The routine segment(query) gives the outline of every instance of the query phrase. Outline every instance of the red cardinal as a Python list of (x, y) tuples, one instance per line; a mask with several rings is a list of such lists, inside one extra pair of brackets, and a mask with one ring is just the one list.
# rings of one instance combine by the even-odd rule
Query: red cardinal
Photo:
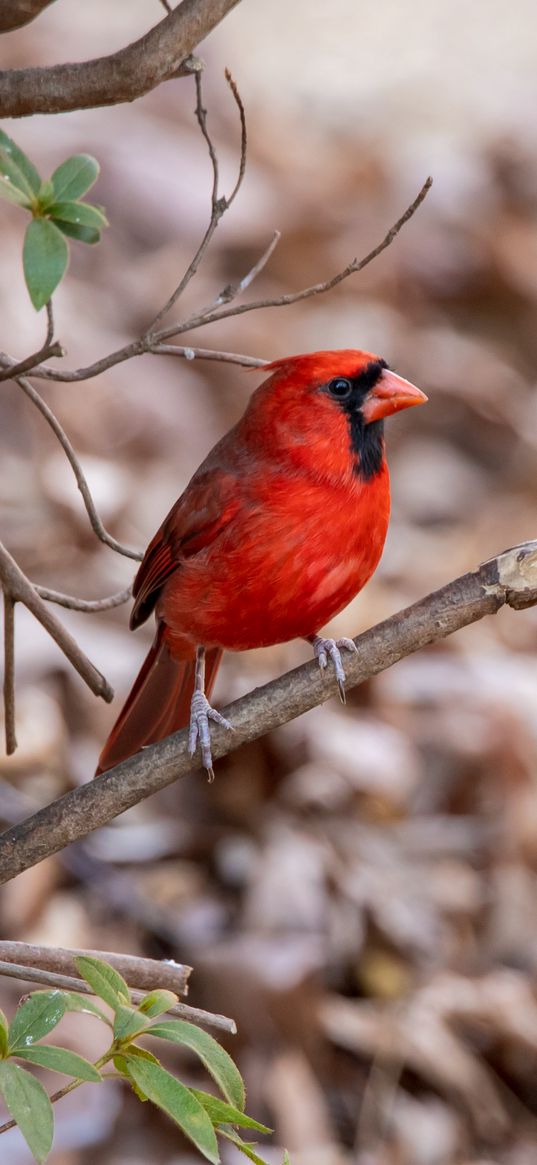
[(352, 640), (322, 639), (318, 630), (349, 603), (370, 578), (380, 560), (389, 521), (390, 495), (383, 431), (385, 417), (428, 400), (420, 390), (389, 370), (385, 362), (367, 351), (322, 351), (278, 360), (266, 366), (272, 375), (255, 391), (241, 420), (212, 448), (148, 547), (136, 577), (130, 627), (137, 628), (155, 610), (157, 627), (154, 643), (101, 753), (98, 772), (105, 771), (148, 744), (190, 724), (189, 750), (193, 755), (199, 739), (203, 763), (212, 778), (209, 719), (231, 727), (208, 702), (223, 650), (246, 650), (302, 638), (310, 642), (322, 669), (331, 659), (343, 699), (345, 677), (339, 648), (355, 650)]

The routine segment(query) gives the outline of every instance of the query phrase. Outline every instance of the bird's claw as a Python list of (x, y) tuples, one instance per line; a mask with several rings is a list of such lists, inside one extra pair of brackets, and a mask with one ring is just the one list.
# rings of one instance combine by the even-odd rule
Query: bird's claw
[(198, 742), (199, 742), (203, 766), (206, 769), (210, 783), (214, 780), (214, 773), (212, 757), (209, 719), (230, 731), (234, 731), (233, 727), (226, 718), (222, 716), (220, 712), (213, 708), (203, 692), (196, 690), (192, 696), (188, 745), (189, 756), (194, 756)]
[(346, 703), (345, 684), (346, 677), (341, 657), (341, 648), (356, 653), (357, 649), (353, 639), (344, 637), (337, 640), (323, 638), (317, 635), (313, 641), (314, 656), (318, 660), (319, 666), (323, 671), (328, 665), (328, 658), (333, 662), (341, 703)]

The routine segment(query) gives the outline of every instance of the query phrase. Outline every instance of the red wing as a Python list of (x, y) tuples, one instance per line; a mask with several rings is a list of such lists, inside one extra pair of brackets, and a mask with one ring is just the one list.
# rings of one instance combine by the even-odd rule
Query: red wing
[(147, 549), (135, 579), (133, 590), (134, 603), (129, 624), (133, 630), (146, 620), (155, 605), (164, 582), (181, 565), (181, 561), (195, 554), (213, 541), (232, 518), (240, 506), (236, 478), (231, 475), (213, 471), (203, 477), (193, 480), (173, 507)]

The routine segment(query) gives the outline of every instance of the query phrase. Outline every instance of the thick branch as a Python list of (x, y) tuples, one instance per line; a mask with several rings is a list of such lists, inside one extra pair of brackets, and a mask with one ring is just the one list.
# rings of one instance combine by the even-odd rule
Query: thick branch
[(187, 60), (195, 48), (238, 2), (238, 0), (182, 0), (178, 7), (140, 39), (112, 55), (74, 64), (61, 64), (47, 68), (35, 68), (0, 71), (0, 117), (19, 117), (39, 113), (55, 113), (132, 101), (169, 79), (197, 71), (201, 65)]
[(37, 17), (43, 9), (49, 6), (55, 0), (4, 0), (4, 3), (0, 4), (0, 34), (17, 29), (27, 24)]
[[(410, 654), (490, 614), (495, 614), (505, 603), (516, 609), (537, 604), (537, 540), (507, 551), (360, 635), (355, 641), (358, 651), (345, 660), (348, 688), (356, 686)], [(93, 781), (70, 792), (0, 836), (0, 884), (90, 832), (153, 793), (191, 771), (192, 763), (187, 750), (188, 731), (183, 731), (147, 748)], [(241, 744), (251, 741), (330, 698), (337, 689), (336, 679), (330, 672), (321, 673), (314, 662), (286, 674), (231, 705), (224, 711), (234, 727), (233, 738), (217, 725), (212, 733), (212, 752), (217, 759)]]

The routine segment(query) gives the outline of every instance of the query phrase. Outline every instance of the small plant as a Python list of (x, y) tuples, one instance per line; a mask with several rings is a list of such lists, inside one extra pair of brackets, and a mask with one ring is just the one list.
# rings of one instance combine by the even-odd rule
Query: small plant
[[(75, 960), (80, 974), (95, 994), (114, 1013), (111, 1017), (85, 995), (57, 989), (32, 992), (19, 1006), (10, 1025), (0, 1011), (0, 1090), (7, 1108), (39, 1165), (45, 1161), (52, 1147), (54, 1124), (52, 1103), (85, 1082), (100, 1083), (109, 1078), (126, 1080), (140, 1100), (152, 1103), (171, 1118), (207, 1160), (216, 1164), (220, 1160), (217, 1136), (227, 1138), (256, 1165), (266, 1165), (255, 1151), (255, 1143), (243, 1141), (236, 1129), (246, 1129), (269, 1134), (271, 1130), (246, 1115), (244, 1082), (233, 1060), (210, 1034), (188, 1021), (160, 1018), (179, 1001), (170, 990), (154, 990), (134, 1006), (127, 983), (111, 965), (94, 957), (80, 956)], [(94, 1063), (65, 1048), (39, 1043), (69, 1011), (90, 1013), (110, 1028), (113, 1037), (106, 1052)], [(223, 1097), (187, 1087), (160, 1063), (156, 1055), (138, 1042), (149, 1037), (187, 1047), (199, 1057)], [(37, 1065), (71, 1077), (71, 1081), (50, 1099), (39, 1079), (17, 1062)], [(109, 1064), (113, 1071), (101, 1071)]]
[(95, 183), (99, 173), (99, 164), (92, 156), (84, 154), (74, 155), (62, 163), (47, 180), (42, 180), (35, 166), (10, 137), (0, 130), (0, 196), (30, 212), (31, 218), (26, 230), (23, 251), (23, 264), (26, 283), (33, 306), (38, 311), (47, 303), (66, 272), (69, 259), (69, 251), (66, 236), (88, 244), (99, 243), (101, 230), (108, 224), (102, 207), (79, 201)]

